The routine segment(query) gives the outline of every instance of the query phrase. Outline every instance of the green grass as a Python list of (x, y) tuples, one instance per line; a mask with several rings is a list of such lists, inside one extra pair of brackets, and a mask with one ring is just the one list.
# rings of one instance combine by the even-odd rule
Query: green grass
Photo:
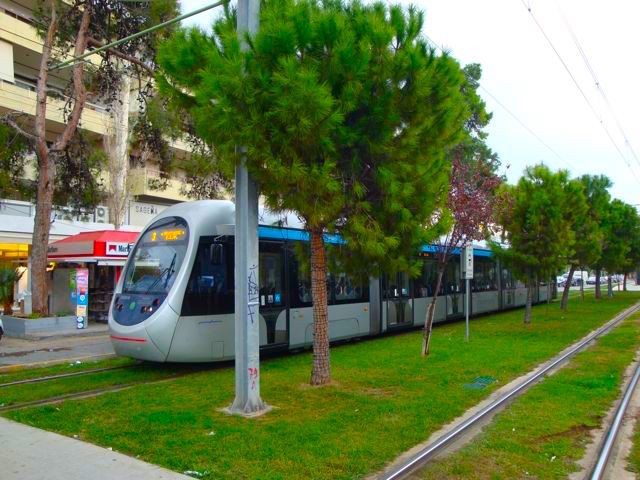
[(635, 422), (635, 429), (633, 439), (633, 443), (631, 451), (627, 459), (627, 470), (632, 471), (630, 472), (640, 473), (640, 423), (636, 417)]
[(138, 363), (137, 361), (126, 358), (110, 358), (106, 359), (89, 361), (83, 361), (79, 363), (69, 361), (50, 366), (44, 367), (21, 369), (4, 373), (0, 373), (0, 384), (21, 380), (74, 372), (94, 369), (130, 365)]
[(46, 399), (59, 396), (114, 386), (146, 381), (160, 380), (183, 373), (190, 373), (198, 368), (190, 365), (180, 364), (169, 365), (145, 363), (130, 368), (118, 370), (93, 373), (88, 375), (62, 378), (39, 383), (27, 384), (4, 387), (0, 389), (0, 406), (7, 406), (27, 402)]
[(534, 387), (496, 417), (478, 438), (458, 452), (443, 459), (432, 462), (419, 475), (426, 479), (471, 478), (491, 479), (540, 478), (548, 479), (566, 478), (569, 474), (578, 470), (576, 461), (583, 457), (587, 445), (590, 441), (590, 431), (600, 427), (604, 416), (620, 393), (620, 387), (624, 370), (633, 361), (640, 342), (640, 316), (635, 315), (633, 319), (628, 319), (586, 351), (579, 354), (563, 369)]
[[(262, 398), (276, 407), (271, 413), (256, 419), (229, 417), (218, 411), (234, 398), (234, 369), (224, 368), (195, 374), (170, 382), (141, 386), (92, 398), (10, 412), (6, 416), (19, 421), (112, 448), (177, 471), (193, 470), (209, 472), (208, 478), (352, 478), (378, 470), (399, 454), (427, 438), (433, 432), (484, 398), (494, 389), (531, 369), (640, 299), (640, 293), (630, 292), (609, 299), (571, 302), (569, 312), (560, 312), (557, 303), (534, 308), (532, 324), (528, 327), (523, 324), (523, 310), (517, 310), (472, 321), (470, 343), (464, 343), (464, 323), (445, 325), (435, 329), (431, 355), (427, 360), (420, 357), (421, 332), (412, 332), (332, 348), (331, 362), (334, 384), (321, 388), (309, 388), (311, 357), (309, 353), (281, 357), (262, 362)], [(477, 376), (492, 376), (500, 381), (483, 390), (471, 390), (463, 387)]]

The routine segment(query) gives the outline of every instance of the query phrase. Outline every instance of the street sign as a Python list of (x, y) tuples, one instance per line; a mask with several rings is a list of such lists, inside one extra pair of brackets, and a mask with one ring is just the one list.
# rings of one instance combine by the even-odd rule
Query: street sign
[(473, 262), (473, 246), (467, 246), (462, 249), (461, 259), (462, 279), (473, 279), (473, 271), (474, 267)]

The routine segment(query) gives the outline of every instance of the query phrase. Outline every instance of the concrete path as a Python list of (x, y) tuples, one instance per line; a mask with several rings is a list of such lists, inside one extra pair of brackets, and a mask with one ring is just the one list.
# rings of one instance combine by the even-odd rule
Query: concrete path
[(0, 477), (4, 480), (89, 480), (192, 480), (192, 478), (91, 444), (0, 418)]
[(105, 329), (96, 335), (86, 336), (73, 335), (66, 337), (43, 338), (36, 340), (30, 340), (11, 338), (4, 336), (0, 342), (0, 368), (4, 366), (37, 364), (43, 362), (61, 362), (75, 360), (81, 358), (92, 359), (113, 355), (114, 353), (108, 333)]

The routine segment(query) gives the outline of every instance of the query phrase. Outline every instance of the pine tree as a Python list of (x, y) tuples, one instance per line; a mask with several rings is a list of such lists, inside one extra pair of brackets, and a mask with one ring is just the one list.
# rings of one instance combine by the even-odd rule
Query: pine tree
[(566, 259), (573, 254), (575, 235), (572, 229), (573, 223), (571, 212), (572, 207), (571, 196), (573, 188), (566, 171), (551, 172), (544, 164), (526, 168), (524, 175), (515, 186), (504, 185), (500, 193), (499, 223), (509, 247), (505, 248), (494, 242), (490, 242), (494, 251), (513, 271), (516, 277), (524, 281), (527, 286), (527, 297), (524, 322), (530, 324), (532, 299), (534, 287), (541, 279), (548, 279), (564, 266)]
[(458, 143), (467, 111), (459, 90), (464, 77), (458, 64), (447, 55), (438, 55), (422, 39), (423, 13), (413, 8), (389, 7), (381, 3), (366, 5), (336, 1), (270, 0), (262, 2), (259, 34), (248, 40), (249, 50), (242, 52), (235, 31), (234, 12), (228, 10), (214, 25), (211, 36), (197, 30), (179, 32), (158, 52), (164, 93), (192, 119), (197, 134), (215, 149), (220, 170), (231, 172), (238, 160), (236, 145), (247, 145), (246, 164), (268, 206), (275, 211), (294, 211), (310, 233), (314, 322), (314, 357), (311, 384), (330, 382), (326, 280), (327, 270), (324, 234), (340, 233), (346, 241), (342, 248), (344, 268), (417, 272), (418, 265), (414, 255), (420, 245), (433, 239), (438, 222), (436, 212), (445, 205), (448, 183), (446, 147)]

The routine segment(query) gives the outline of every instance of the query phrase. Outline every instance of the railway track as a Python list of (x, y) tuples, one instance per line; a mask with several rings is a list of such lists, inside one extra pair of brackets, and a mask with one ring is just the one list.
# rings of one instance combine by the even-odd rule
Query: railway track
[[(619, 314), (600, 328), (569, 350), (551, 361), (532, 375), (473, 415), (460, 423), (412, 456), (394, 465), (377, 478), (387, 480), (395, 480), (407, 478), (448, 446), (470, 431), (484, 419), (523, 393), (545, 375), (564, 362), (568, 360), (584, 349), (592, 342), (607, 333), (628, 317), (640, 310), (640, 303), (637, 303)], [(640, 375), (640, 368), (633, 377), (637, 380)]]
[(113, 385), (97, 389), (87, 390), (41, 399), (26, 402), (0, 406), (0, 413), (38, 406), (50, 405), (60, 403), (67, 400), (75, 400), (97, 396), (108, 393), (115, 392), (137, 386), (156, 384), (171, 381), (204, 370), (200, 369), (195, 371), (187, 371), (165, 377), (158, 379), (135, 382), (131, 382)]
[(607, 433), (605, 442), (603, 443), (598, 455), (596, 464), (588, 478), (592, 480), (599, 480), (603, 478), (610, 463), (612, 450), (614, 446), (626, 412), (629, 406), (633, 394), (640, 378), (640, 365), (638, 365), (633, 376), (626, 389), (622, 399), (616, 411), (612, 422)]
[(29, 378), (0, 384), (0, 388), (8, 387), (26, 384), (37, 383), (60, 379), (64, 378), (80, 376), (103, 372), (137, 367), (143, 364), (141, 363), (137, 363), (132, 365), (124, 365), (112, 367), (106, 367), (59, 374), (40, 377)]

